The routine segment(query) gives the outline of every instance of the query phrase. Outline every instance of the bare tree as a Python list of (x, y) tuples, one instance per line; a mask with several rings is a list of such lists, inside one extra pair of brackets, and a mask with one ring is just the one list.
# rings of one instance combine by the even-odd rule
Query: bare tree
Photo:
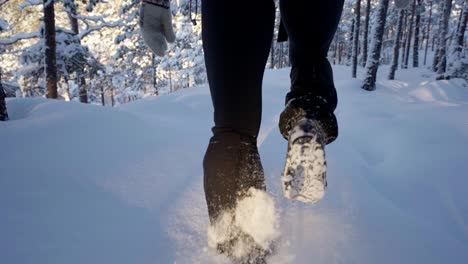
[[(352, 57), (352, 45), (348, 45), (346, 51), (346, 65), (349, 65), (350, 62)], [(349, 36), (350, 34), (349, 43), (354, 43), (354, 37), (355, 25), (356, 23), (355, 18), (353, 18), (351, 26), (351, 30)]]
[(369, 23), (371, 4), (371, 0), (367, 0), (367, 2), (365, 12), (365, 18), (363, 32), (363, 41), (362, 60), (362, 66), (365, 67), (366, 65), (367, 58), (368, 52), (368, 39)]
[(446, 70), (447, 58), (446, 53), (447, 55), (447, 40), (449, 37), (448, 27), (450, 15), (452, 7), (452, 0), (445, 0), (444, 4), (444, 8), (442, 21), (440, 30), (439, 35), (438, 56), (437, 71), (438, 76), (437, 79), (443, 79)]
[(356, 21), (353, 34), (354, 35), (353, 40), (353, 45), (352, 66), (352, 78), (356, 78), (357, 72), (357, 65), (359, 49), (359, 40), (360, 20), (360, 4), (361, 0), (356, 0), (355, 15), (355, 21)]
[(382, 44), (386, 19), (387, 9), (388, 11), (389, 0), (379, 0), (379, 5), (377, 10), (375, 23), (372, 36), (371, 49), (370, 56), (367, 65), (366, 72), (367, 70), (366, 76), (363, 83), (362, 88), (369, 91), (375, 90), (375, 86), (380, 57), (381, 54)]
[(397, 26), (397, 30), (394, 42), (393, 55), (392, 65), (391, 66), (388, 79), (390, 80), (394, 80), (396, 71), (398, 66), (398, 62), (400, 46), (401, 39), (402, 37), (403, 19), (405, 15), (405, 10), (401, 9), (399, 12), (398, 22)]
[(411, 17), (409, 21), (409, 24), (408, 35), (405, 50), (405, 56), (404, 60), (401, 67), (405, 69), (408, 68), (409, 55), (411, 46), (411, 43), (413, 31), (413, 23), (415, 15), (416, 0), (413, 0), (411, 11)]
[(57, 76), (56, 53), (56, 36), (55, 23), (54, 4), (54, 0), (43, 0), (44, 6), (44, 21), (45, 53), (45, 66), (46, 78), (47, 94), (47, 98), (51, 98), (55, 99), (58, 97), (57, 86)]
[(415, 30), (415, 37), (413, 45), (413, 67), (419, 67), (419, 45), (420, 35), (419, 37), (420, 32), (421, 10), (422, 6), (421, 4), (421, 0), (415, 0), (415, 4), (416, 8), (415, 7), (416, 12), (415, 25), (414, 24)]
[(429, 0), (429, 17), (426, 26), (426, 38), (425, 36), (426, 42), (424, 56), (424, 65), (426, 65), (427, 60), (427, 56), (430, 39), (431, 24), (432, 18), (432, 13), (433, 1), (431, 0)]

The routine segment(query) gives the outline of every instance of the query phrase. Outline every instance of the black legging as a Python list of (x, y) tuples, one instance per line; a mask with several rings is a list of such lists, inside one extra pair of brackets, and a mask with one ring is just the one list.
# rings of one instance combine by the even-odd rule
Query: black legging
[[(242, 134), (249, 135), (256, 138), (260, 128), (262, 105), (262, 79), (272, 40), (275, 15), (274, 0), (237, 1), (209, 0), (202, 0), (202, 33), (206, 67), (211, 94), (214, 107), (214, 134), (225, 131), (232, 131)], [(327, 110), (332, 114), (336, 107), (337, 101), (330, 64), (326, 58), (329, 47), (337, 27), (341, 13), (344, 0), (325, 0), (321, 1), (299, 0), (281, 0), (280, 6), (283, 21), (289, 37), (290, 48), (291, 74), (291, 92), (288, 99), (307, 93), (311, 93), (325, 99)]]

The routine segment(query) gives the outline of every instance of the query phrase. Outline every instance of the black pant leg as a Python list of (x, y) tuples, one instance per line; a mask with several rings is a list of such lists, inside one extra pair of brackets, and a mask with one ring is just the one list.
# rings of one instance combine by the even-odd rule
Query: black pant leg
[(262, 79), (272, 40), (275, 12), (273, 0), (257, 0), (242, 4), (238, 2), (219, 0), (202, 0), (202, 31), (203, 45), (209, 85), (214, 109), (214, 121), (213, 134), (203, 160), (204, 176), (204, 187), (210, 220), (214, 222), (222, 212), (234, 208), (237, 200), (244, 195), (249, 188), (265, 189), (263, 170), (255, 141), (259, 131), (261, 119), (261, 107)]
[[(280, 7), (282, 19), (289, 38), (289, 42), (291, 69), (291, 90), (286, 97), (286, 103), (293, 99), (298, 99), (289, 108), (298, 108), (312, 117), (321, 121), (327, 135), (327, 143), (331, 142), (337, 137), (338, 131), (336, 119), (333, 113), (337, 105), (337, 96), (333, 80), (333, 75), (331, 66), (327, 59), (327, 54), (338, 25), (342, 12), (344, 0), (311, 1), (307, 0), (280, 0)], [(288, 131), (287, 125), (293, 117), (298, 115), (297, 109), (287, 109), (283, 113), (280, 119), (280, 130), (286, 138)]]
[(212, 130), (215, 134), (220, 131), (232, 131), (256, 137), (260, 127), (262, 102), (261, 97), (262, 79), (272, 40), (275, 13), (273, 0), (255, 0), (241, 5), (237, 2), (218, 0), (202, 0), (202, 29), (203, 44), (207, 73), (214, 109), (214, 118), (215, 126)]

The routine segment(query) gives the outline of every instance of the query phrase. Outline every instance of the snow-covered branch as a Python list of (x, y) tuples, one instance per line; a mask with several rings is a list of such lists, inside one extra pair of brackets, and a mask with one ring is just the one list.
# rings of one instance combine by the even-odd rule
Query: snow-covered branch
[(1, 6), (7, 3), (9, 0), (0, 0), (0, 6)]
[(80, 39), (82, 39), (89, 35), (92, 32), (100, 30), (104, 28), (111, 28), (123, 26), (125, 25), (121, 22), (123, 21), (115, 21), (113, 22), (105, 22), (101, 24), (92, 26), (89, 26), (78, 35)]
[(0, 39), (0, 45), (10, 45), (22, 40), (35, 38), (39, 38), (40, 37), (40, 33), (38, 32), (32, 32), (30, 33), (20, 33), (16, 35), (9, 38)]
[(105, 22), (105, 20), (104, 20), (107, 16), (108, 15), (102, 16), (92, 16), (76, 15), (75, 18), (84, 22), (90, 21), (97, 22)]
[(42, 5), (43, 3), (43, 1), (41, 0), (26, 0), (21, 4), (19, 5), (19, 9), (22, 10), (26, 8), (26, 7), (33, 6)]

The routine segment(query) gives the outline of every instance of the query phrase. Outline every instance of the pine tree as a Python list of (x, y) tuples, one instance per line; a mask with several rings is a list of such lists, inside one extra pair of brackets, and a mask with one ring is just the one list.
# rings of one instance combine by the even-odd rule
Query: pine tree
[(359, 40), (360, 20), (360, 4), (361, 0), (356, 0), (355, 15), (355, 21), (356, 21), (353, 34), (354, 35), (353, 40), (353, 45), (352, 66), (352, 78), (356, 78), (357, 72), (357, 67), (359, 48)]
[(362, 89), (370, 91), (375, 90), (376, 86), (375, 86), (380, 57), (385, 26), (387, 10), (388, 10), (389, 0), (379, 0), (379, 3), (376, 16), (373, 30), (372, 35), (370, 56), (367, 63), (366, 76), (363, 82)]

